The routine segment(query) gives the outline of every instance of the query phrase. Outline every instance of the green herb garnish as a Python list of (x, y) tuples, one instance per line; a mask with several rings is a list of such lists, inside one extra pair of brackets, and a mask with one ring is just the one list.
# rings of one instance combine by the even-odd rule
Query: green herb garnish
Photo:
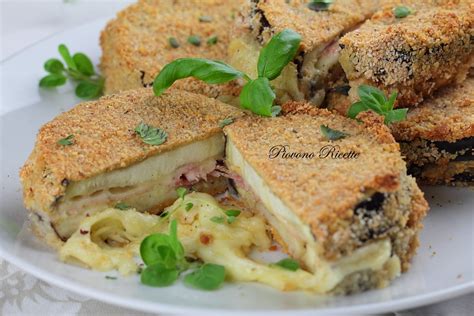
[(217, 44), (218, 40), (218, 37), (214, 35), (214, 36), (209, 37), (207, 41), (208, 46), (209, 45), (213, 45)]
[(127, 210), (131, 208), (129, 205), (123, 202), (121, 202), (117, 203), (114, 207), (115, 208), (124, 211), (122, 210)]
[[(195, 266), (187, 261), (184, 255), (184, 247), (178, 239), (177, 232), (177, 221), (173, 220), (170, 224), (170, 231), (169, 235), (158, 233), (150, 235), (143, 240), (140, 246), (140, 255), (147, 267), (140, 272), (141, 282), (146, 285), (158, 287), (170, 286), (178, 279), (181, 273)], [(184, 280), (186, 283), (194, 287), (206, 290), (212, 290), (218, 288), (223, 282), (225, 278), (225, 267), (213, 264), (205, 264), (186, 276)]]
[(394, 9), (394, 14), (396, 18), (404, 18), (411, 14), (411, 11), (408, 7), (404, 6), (399, 6), (395, 8)]
[(65, 146), (69, 146), (73, 144), (75, 142), (73, 141), (74, 135), (68, 135), (68, 136), (57, 141), (59, 142), (56, 142), (60, 145)]
[(287, 270), (293, 271), (297, 271), (300, 267), (299, 263), (295, 260), (289, 258), (285, 258), (271, 265), (277, 266), (283, 268)]
[(39, 86), (43, 88), (50, 88), (64, 85), (68, 79), (78, 83), (75, 89), (75, 93), (79, 98), (88, 99), (95, 98), (101, 95), (104, 87), (104, 78), (94, 71), (94, 67), (89, 57), (83, 53), (76, 53), (71, 56), (67, 47), (63, 43), (57, 48), (64, 61), (65, 66), (61, 60), (54, 58), (47, 60), (44, 64), (44, 68), (49, 74), (42, 78), (39, 82)]
[(233, 123), (233, 118), (226, 118), (222, 120), (219, 123), (219, 127), (222, 128)]
[(201, 44), (201, 40), (199, 36), (193, 35), (188, 37), (188, 42), (193, 45), (196, 46), (200, 46)]
[(176, 192), (179, 198), (183, 200), (184, 200), (184, 198), (187, 193), (187, 189), (183, 187), (180, 187), (176, 189)]
[(204, 290), (215, 290), (221, 286), (225, 279), (225, 268), (221, 265), (206, 263), (196, 270), (185, 276), (184, 281), (187, 284), (193, 287)]
[(172, 48), (179, 48), (180, 46), (180, 44), (178, 40), (174, 37), (170, 37), (168, 40), (169, 44)]
[(186, 212), (190, 211), (193, 207), (194, 206), (193, 203), (187, 203), (185, 206), (185, 210)]
[(333, 0), (313, 0), (308, 4), (308, 8), (315, 11), (324, 11), (328, 10), (329, 6), (333, 3)]
[(118, 278), (116, 277), (106, 275), (105, 278), (106, 279), (111, 280), (115, 280)]
[(408, 110), (407, 108), (397, 109), (393, 109), (397, 96), (397, 92), (392, 93), (389, 99), (385, 96), (383, 92), (377, 88), (366, 85), (360, 85), (358, 91), (360, 101), (353, 104), (350, 107), (347, 115), (354, 120), (359, 113), (370, 110), (380, 115), (384, 116), (384, 123), (387, 125), (399, 121), (405, 120)]
[(275, 35), (261, 51), (258, 61), (258, 78), (252, 79), (246, 74), (222, 62), (199, 58), (184, 58), (178, 59), (165, 66), (157, 76), (154, 81), (153, 87), (155, 95), (159, 96), (177, 80), (189, 77), (193, 77), (210, 84), (219, 84), (242, 78), (247, 81), (242, 90), (240, 97), (240, 104), (242, 108), (248, 109), (257, 114), (269, 117), (275, 114), (275, 110), (273, 104), (276, 96), (269, 82), (278, 77), (289, 62), (293, 60), (299, 48), (301, 40), (301, 35), (291, 30), (287, 29)]
[(200, 16), (199, 18), (199, 22), (201, 22), (208, 23), (212, 21), (212, 17), (210, 16)]
[(210, 219), (211, 221), (216, 223), (221, 224), (225, 222), (225, 218), (222, 216), (215, 216)]
[(331, 141), (342, 139), (340, 138), (344, 138), (349, 135), (348, 134), (338, 130), (332, 129), (325, 125), (321, 125), (320, 127), (321, 133), (329, 140), (333, 140)]
[(160, 145), (164, 143), (167, 139), (167, 135), (168, 136), (166, 132), (158, 128), (153, 127), (142, 122), (135, 129), (135, 131), (142, 140), (145, 143), (151, 145)]

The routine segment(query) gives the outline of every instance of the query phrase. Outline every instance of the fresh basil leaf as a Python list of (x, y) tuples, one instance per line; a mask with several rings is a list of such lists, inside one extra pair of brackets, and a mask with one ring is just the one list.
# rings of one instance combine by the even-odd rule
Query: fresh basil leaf
[(75, 94), (80, 98), (85, 99), (90, 99), (98, 97), (102, 92), (102, 87), (99, 83), (95, 83), (87, 81), (80, 81), (75, 90)]
[(386, 111), (390, 111), (393, 110), (396, 100), (398, 93), (393, 91), (389, 99), (386, 103), (384, 107), (382, 108)]
[(70, 54), (68, 49), (64, 44), (60, 44), (58, 48), (58, 50), (60, 54), (64, 60), (66, 64), (70, 69), (77, 70), (77, 67), (73, 59)]
[(193, 287), (204, 290), (215, 290), (221, 286), (225, 279), (225, 268), (221, 265), (206, 263), (200, 267), (200, 268), (185, 276), (184, 281), (187, 284)]
[(224, 213), (228, 216), (232, 216), (236, 217), (240, 215), (241, 213), (241, 211), (239, 210), (226, 210)]
[(222, 128), (233, 123), (233, 118), (228, 118), (221, 120), (219, 123), (219, 127)]
[(212, 84), (217, 84), (227, 82), (244, 76), (243, 73), (221, 62), (198, 58), (182, 58), (176, 60), (165, 66), (154, 80), (153, 88), (155, 95), (159, 96), (177, 80), (189, 77), (193, 77), (202, 80), (207, 83)]
[(258, 76), (273, 80), (279, 76), (286, 65), (292, 60), (293, 60), (299, 48), (301, 40), (301, 36), (297, 33), (290, 29), (286, 29), (271, 38), (267, 45), (260, 52), (258, 63)]
[(113, 207), (115, 208), (124, 211), (122, 210), (127, 210), (131, 208), (129, 205), (124, 202), (120, 202), (118, 203)]
[(65, 84), (67, 79), (66, 77), (60, 74), (58, 74), (52, 73), (42, 78), (39, 83), (39, 86), (44, 88), (48, 88), (61, 86)]
[(225, 218), (222, 216), (215, 216), (210, 219), (211, 221), (216, 223), (221, 224), (225, 222)]
[(141, 243), (140, 246), (140, 254), (142, 259), (146, 265), (160, 264), (170, 269), (176, 268), (177, 262), (177, 258), (170, 240), (170, 237), (164, 234), (158, 233), (147, 236)]
[(399, 6), (394, 9), (394, 14), (396, 18), (404, 18), (411, 14), (411, 10), (408, 7), (404, 6)]
[(387, 102), (386, 98), (382, 91), (374, 87), (366, 85), (361, 85), (358, 89), (358, 93), (361, 101), (369, 108), (375, 112), (381, 115), (382, 110), (381, 106)]
[(69, 146), (73, 144), (75, 142), (73, 141), (74, 135), (68, 135), (68, 136), (64, 138), (59, 140), (57, 143), (60, 145), (65, 146)]
[(64, 65), (63, 64), (60, 60), (53, 58), (48, 60), (47, 60), (44, 65), (44, 69), (48, 72), (54, 74), (61, 74), (64, 69)]
[(288, 258), (284, 259), (283, 259), (273, 264), (274, 265), (283, 268), (287, 270), (293, 271), (297, 271), (300, 267), (299, 263), (296, 261), (292, 259)]
[(184, 248), (180, 241), (179, 241), (177, 233), (177, 220), (175, 219), (171, 221), (170, 226), (170, 243), (172, 247), (178, 262), (176, 263), (183, 263), (184, 260), (185, 262), (184, 253)]
[(243, 88), (240, 94), (240, 103), (243, 108), (251, 110), (254, 113), (264, 116), (271, 117), (272, 115), (272, 107), (276, 96), (271, 87), (268, 78), (262, 77), (257, 79), (249, 81)]
[(338, 130), (332, 129), (327, 126), (323, 125), (321, 125), (320, 128), (322, 134), (329, 140), (338, 140), (342, 138), (344, 138), (348, 136), (348, 134)]
[(164, 287), (172, 285), (179, 277), (179, 271), (176, 269), (169, 268), (161, 264), (154, 264), (146, 267), (141, 273), (140, 278), (142, 283), (149, 286), (158, 287)]
[(355, 119), (359, 113), (369, 110), (369, 108), (361, 101), (360, 101), (351, 105), (351, 106), (348, 111), (347, 116), (350, 118)]
[(180, 187), (176, 189), (176, 192), (178, 196), (180, 199), (184, 199), (184, 198), (187, 193), (187, 189), (184, 187)]
[(187, 203), (185, 206), (185, 211), (188, 212), (192, 209), (194, 205), (192, 204), (194, 203)]
[(87, 76), (91, 76), (95, 74), (94, 68), (92, 63), (88, 56), (82, 53), (77, 53), (73, 55), (73, 60), (79, 72)]
[(142, 122), (135, 129), (135, 131), (142, 140), (145, 143), (151, 145), (160, 145), (164, 143), (166, 141), (168, 136), (166, 132), (158, 128), (153, 127)]
[(385, 116), (384, 123), (388, 125), (394, 122), (397, 122), (405, 120), (407, 115), (408, 110), (407, 108), (403, 108), (401, 109), (396, 109), (388, 112), (383, 116)]

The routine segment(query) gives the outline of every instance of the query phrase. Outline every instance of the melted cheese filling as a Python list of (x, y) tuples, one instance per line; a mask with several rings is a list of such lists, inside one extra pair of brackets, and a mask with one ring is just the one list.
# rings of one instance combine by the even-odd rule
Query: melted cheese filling
[[(354, 272), (370, 269), (375, 270), (381, 269), (383, 265), (391, 260), (391, 244), (389, 240), (383, 240), (361, 247), (348, 256), (334, 262), (329, 262), (318, 255), (322, 252), (320, 245), (313, 238), (309, 225), (304, 224), (298, 216), (294, 213), (275, 195), (258, 174), (245, 160), (230, 138), (228, 138), (226, 148), (227, 163), (230, 169), (240, 175), (252, 193), (239, 190), (243, 195), (252, 194), (259, 197), (254, 206), (265, 216), (271, 226), (275, 229), (279, 236), (286, 245), (291, 255), (301, 261), (308, 270), (312, 272), (323, 281), (318, 286), (325, 291), (330, 290), (346, 276)], [(399, 268), (392, 269), (392, 278), (400, 273), (400, 265), (399, 258), (394, 258)]]
[[(390, 243), (386, 240), (377, 242), (358, 250), (351, 256), (332, 264), (320, 263), (319, 269), (313, 273), (302, 269), (290, 271), (251, 259), (249, 255), (253, 248), (263, 251), (270, 247), (271, 241), (267, 234), (265, 220), (259, 216), (244, 210), (232, 224), (212, 222), (211, 218), (224, 215), (224, 210), (211, 195), (195, 192), (185, 196), (184, 200), (179, 199), (165, 211), (170, 213), (165, 219), (155, 215), (143, 214), (133, 210), (122, 211), (115, 209), (108, 209), (96, 215), (84, 219), (79, 228), (59, 250), (60, 260), (77, 264), (96, 270), (105, 271), (116, 269), (124, 275), (135, 273), (138, 268), (139, 245), (146, 236), (155, 232), (168, 233), (170, 220), (178, 220), (178, 236), (184, 247), (186, 256), (198, 258), (205, 262), (223, 265), (229, 281), (252, 282), (259, 282), (281, 290), (303, 290), (318, 293), (325, 293), (330, 290), (346, 276), (354, 272), (370, 268), (375, 270), (384, 268), (399, 271), (398, 261), (390, 262)], [(193, 203), (192, 210), (186, 211), (184, 206), (189, 203)]]
[(91, 178), (70, 184), (64, 197), (58, 205), (58, 211), (51, 216), (51, 220), (59, 236), (68, 237), (73, 233), (86, 213), (93, 214), (119, 202), (124, 202), (140, 211), (144, 211), (168, 201), (172, 202), (176, 197), (175, 188), (179, 186), (180, 177), (190, 172), (191, 168), (193, 173), (204, 177), (215, 169), (217, 160), (223, 159), (225, 140), (223, 134), (217, 134), (207, 139), (188, 144), (171, 151), (165, 152), (128, 167), (101, 174)]

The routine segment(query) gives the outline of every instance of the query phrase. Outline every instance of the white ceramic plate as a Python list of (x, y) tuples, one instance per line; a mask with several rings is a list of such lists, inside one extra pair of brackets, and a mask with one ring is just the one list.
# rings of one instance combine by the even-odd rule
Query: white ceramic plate
[(398, 279), (388, 288), (346, 297), (320, 297), (302, 293), (283, 293), (258, 284), (226, 284), (221, 290), (214, 292), (203, 292), (186, 288), (180, 284), (167, 288), (152, 288), (140, 285), (137, 276), (126, 278), (120, 277), (113, 281), (105, 279), (105, 274), (86, 270), (59, 262), (55, 253), (41, 245), (24, 226), (26, 215), (22, 202), (18, 171), (33, 147), (36, 133), (41, 125), (79, 101), (74, 96), (71, 87), (51, 92), (39, 91), (38, 80), (44, 75), (42, 63), (49, 58), (57, 55), (57, 46), (61, 43), (67, 44), (72, 51), (84, 51), (98, 63), (100, 52), (97, 38), (106, 21), (98, 21), (51, 37), (6, 60), (1, 66), (0, 150), (1, 182), (0, 207), (0, 256), (37, 277), (56, 285), (105, 302), (145, 311), (159, 312), (220, 314), (229, 313), (282, 314), (301, 315), (305, 314), (372, 313), (400, 310), (443, 300), (473, 291), (473, 217), (474, 194), (472, 189), (437, 188), (427, 188), (425, 192), (432, 208), (425, 222), (425, 228), (421, 236), (421, 245), (410, 271)]

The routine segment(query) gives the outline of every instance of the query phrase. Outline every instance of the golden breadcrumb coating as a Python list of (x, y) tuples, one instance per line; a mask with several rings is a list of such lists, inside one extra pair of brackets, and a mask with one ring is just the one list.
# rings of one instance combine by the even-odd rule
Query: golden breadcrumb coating
[[(159, 97), (154, 96), (151, 89), (139, 89), (103, 97), (96, 101), (85, 102), (66, 112), (59, 115), (40, 129), (34, 149), (20, 173), (25, 203), (28, 209), (51, 211), (55, 201), (64, 195), (68, 183), (83, 180), (114, 169), (123, 168), (153, 156), (199, 140), (205, 139), (220, 132), (219, 122), (223, 119), (243, 115), (240, 110), (204, 96), (174, 89), (170, 90)], [(142, 122), (159, 128), (168, 133), (167, 141), (162, 145), (154, 146), (144, 143), (133, 130)], [(60, 146), (57, 141), (69, 135), (74, 135), (72, 146)]]
[(407, 1), (412, 13), (404, 18), (397, 19), (394, 15), (394, 5), (387, 5), (384, 10), (377, 13), (360, 28), (345, 35), (339, 42), (342, 49), (340, 60), (353, 89), (351, 90), (352, 102), (357, 99), (357, 87), (361, 84), (367, 84), (376, 86), (384, 90), (388, 94), (394, 91), (398, 91), (397, 107), (415, 106), (438, 89), (454, 82), (461, 82), (465, 79), (469, 69), (474, 64), (474, 43), (472, 39), (474, 35), (474, 2), (466, 0), (455, 1)]
[[(116, 18), (108, 23), (101, 35), (100, 41), (103, 53), (100, 66), (105, 78), (105, 93), (109, 94), (125, 90), (150, 86), (162, 67), (178, 58), (191, 57), (196, 57), (220, 60), (225, 60), (228, 44), (230, 40), (229, 34), (233, 20), (244, 0), (140, 0), (117, 14)], [(239, 91), (237, 86), (231, 84), (227, 85), (208, 85), (193, 78), (176, 82), (175, 87), (198, 93), (202, 93), (214, 98), (221, 95), (235, 95)], [(197, 47), (187, 42), (188, 37), (195, 34), (201, 38), (201, 45)], [(168, 39), (172, 37), (176, 38), (181, 45), (177, 48), (171, 47)], [(213, 36), (217, 36), (217, 44), (209, 45), (206, 41)]]
[[(255, 1), (255, 15), (252, 22), (250, 22), (254, 32), (262, 32), (257, 28), (264, 27), (269, 29), (264, 31), (263, 37), (268, 40), (271, 35), (279, 32), (285, 29), (291, 29), (299, 33), (302, 37), (301, 47), (303, 51), (308, 52), (318, 49), (337, 39), (339, 35), (351, 29), (359, 23), (363, 21), (373, 13), (379, 2), (376, 0), (334, 0), (327, 10), (316, 11), (310, 9), (308, 5), (310, 1), (304, 0), (296, 0), (292, 1), (280, 0), (261, 0)], [(265, 20), (267, 25), (262, 25), (261, 20)]]
[(405, 121), (392, 124), (391, 129), (394, 136), (398, 141), (410, 141), (419, 138), (434, 141), (445, 141), (454, 142), (460, 139), (474, 136), (474, 77), (470, 77), (461, 84), (443, 89), (417, 107), (410, 110)]

